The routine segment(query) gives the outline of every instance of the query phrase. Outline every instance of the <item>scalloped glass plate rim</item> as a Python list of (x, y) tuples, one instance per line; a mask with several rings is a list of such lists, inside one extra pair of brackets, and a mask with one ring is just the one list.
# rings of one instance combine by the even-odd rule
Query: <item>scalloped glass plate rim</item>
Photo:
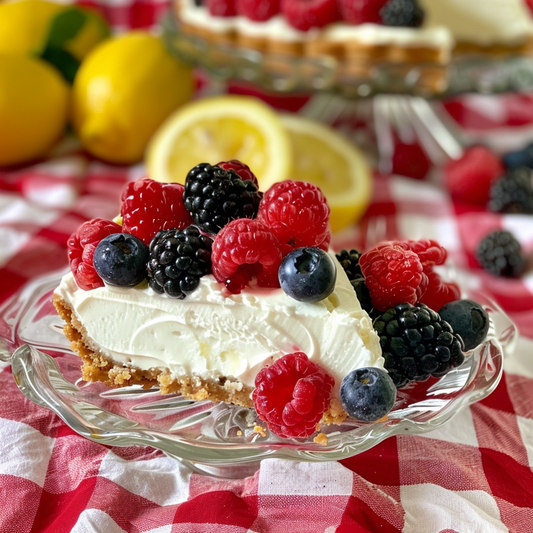
[[(517, 331), (509, 317), (487, 296), (474, 292), (465, 295), (482, 303), (489, 313), (492, 325), (487, 338), (481, 346), (469, 353), (463, 365), (429, 384), (421, 400), (409, 405), (414, 390), (407, 389), (399, 391), (399, 401), (386, 420), (371, 424), (327, 426), (327, 444), (319, 444), (310, 439), (304, 441), (280, 439), (270, 434), (263, 438), (248, 422), (249, 432), (241, 423), (239, 431), (248, 433), (237, 442), (206, 437), (201, 433), (192, 437), (185, 433), (148, 427), (132, 418), (136, 411), (129, 409), (126, 416), (116, 415), (97, 404), (114, 397), (129, 399), (139, 397), (139, 389), (111, 391), (101, 384), (77, 386), (63, 376), (61, 365), (71, 357), (79, 361), (70, 351), (66, 340), (58, 329), (59, 319), (52, 308), (47, 311), (51, 294), (64, 271), (50, 274), (29, 284), (0, 307), (0, 335), (7, 340), (9, 351), (16, 350), (10, 361), (18, 387), (30, 400), (51, 410), (76, 432), (95, 442), (115, 446), (144, 445), (159, 449), (174, 458), (200, 465), (222, 466), (241, 465), (267, 458), (278, 458), (307, 461), (324, 461), (344, 459), (362, 452), (393, 435), (426, 433), (443, 425), (463, 408), (488, 396), (496, 387), (502, 377), (504, 352), (511, 352)], [(242, 413), (254, 411), (223, 404), (215, 406), (209, 402), (185, 401), (186, 409), (199, 409), (197, 426), (206, 425), (213, 435), (212, 420), (215, 414), (231, 425), (237, 417), (242, 423)], [(54, 358), (38, 350), (43, 349), (64, 355)], [(157, 392), (157, 401), (166, 398)], [(97, 393), (91, 392), (91, 387), (97, 387)], [(176, 395), (176, 402), (185, 403)], [(101, 393), (101, 386), (108, 392)]]

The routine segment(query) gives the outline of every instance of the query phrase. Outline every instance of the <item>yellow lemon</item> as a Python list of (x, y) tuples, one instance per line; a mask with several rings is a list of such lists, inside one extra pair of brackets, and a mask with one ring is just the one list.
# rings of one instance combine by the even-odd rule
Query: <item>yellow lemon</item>
[(23, 163), (44, 155), (60, 137), (64, 131), (67, 123), (69, 102), (69, 87), (57, 71), (45, 62), (31, 57), (0, 54), (0, 166)]
[(191, 98), (194, 88), (192, 68), (181, 63), (171, 56), (159, 38), (141, 30), (128, 33), (106, 40), (89, 53), (77, 73), (73, 87), (72, 123), (84, 148), (96, 157), (113, 163), (130, 164), (140, 161), (150, 138), (168, 115)]
[[(331, 208), (330, 223), (333, 233), (357, 221), (364, 213), (369, 204), (372, 193), (372, 175), (371, 170), (362, 152), (351, 142), (335, 130), (321, 123), (293, 114), (282, 114), (282, 121), (289, 134), (292, 153), (292, 166), (289, 179), (311, 182), (318, 186), (325, 195)], [(263, 180), (259, 182), (261, 190), (266, 190), (274, 182)]]
[(76, 10), (83, 14), (84, 18), (83, 24), (73, 37), (67, 38), (61, 42), (61, 47), (73, 55), (76, 59), (81, 60), (96, 44), (109, 36), (110, 32), (107, 22), (96, 12), (87, 8), (62, 4), (43, 0), (20, 0), (0, 3), (0, 53), (21, 54), (39, 54), (47, 44), (54, 19), (68, 10)]
[(188, 171), (199, 163), (205, 162), (213, 164), (233, 159), (237, 159), (249, 166), (260, 181), (273, 182), (287, 179), (291, 164), (291, 157), (289, 137), (276, 112), (261, 100), (246, 96), (224, 95), (194, 101), (181, 108), (170, 116), (156, 133), (150, 142), (145, 161), (148, 174), (152, 179), (164, 182), (178, 182), (183, 183)]

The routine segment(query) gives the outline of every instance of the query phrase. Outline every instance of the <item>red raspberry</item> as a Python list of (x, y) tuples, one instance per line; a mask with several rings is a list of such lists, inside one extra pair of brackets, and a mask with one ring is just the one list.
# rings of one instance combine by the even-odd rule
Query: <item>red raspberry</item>
[(236, 0), (206, 0), (206, 4), (210, 14), (215, 17), (229, 17), (237, 15)]
[(279, 243), (275, 236), (259, 220), (242, 218), (231, 221), (219, 232), (214, 240), (212, 248), (212, 272), (217, 281), (224, 284), (231, 293), (239, 293), (249, 282), (251, 278), (257, 278), (257, 285), (264, 287), (279, 287), (278, 272), (282, 257)]
[(68, 256), (71, 270), (78, 286), (84, 290), (89, 290), (104, 286), (104, 283), (95, 270), (93, 263), (93, 258), (94, 252), (98, 244), (101, 240), (109, 235), (122, 232), (122, 228), (117, 224), (111, 221), (99, 218), (95, 218), (84, 223), (79, 227), (77, 231), (70, 236), (67, 242), (68, 252)]
[(467, 148), (460, 159), (450, 161), (443, 169), (445, 185), (454, 201), (484, 206), (488, 203), (491, 184), (503, 174), (504, 170), (500, 159), (487, 147), (479, 145)]
[(380, 24), (381, 22), (380, 9), (386, 4), (388, 0), (339, 0), (339, 8), (344, 20), (353, 24), (372, 23)]
[(315, 246), (327, 251), (331, 237), (329, 222), (330, 209), (324, 195), (318, 187), (310, 183), (289, 180), (275, 184), (266, 191), (259, 205), (257, 218), (262, 221), (277, 238), (283, 246), (283, 256), (294, 248)]
[(307, 31), (313, 27), (320, 28), (337, 21), (341, 19), (340, 13), (337, 4), (337, 0), (281, 0), (281, 10), (290, 25), (299, 30), (303, 31)]
[(407, 243), (402, 241), (393, 242), (388, 241), (379, 244), (361, 255), (359, 262), (374, 308), (380, 311), (384, 311), (400, 303), (406, 302), (415, 305), (427, 288), (428, 278), (424, 271), (422, 263), (416, 253), (412, 251)]
[(238, 14), (244, 16), (249, 19), (260, 22), (268, 20), (280, 12), (280, 0), (236, 0), (237, 4), (237, 10)]
[(317, 426), (323, 414), (329, 406), (332, 391), (335, 381), (324, 369), (309, 360), (306, 354), (301, 351), (283, 356), (270, 366), (262, 369), (255, 378), (255, 387), (252, 396), (258, 416), (267, 423), (268, 428), (278, 436), (286, 438), (296, 437), (301, 438), (310, 436), (317, 430)]
[(433, 266), (445, 264), (447, 256), (447, 251), (435, 241), (427, 239), (428, 240), (407, 241), (409, 248), (417, 254), (422, 264), (424, 271), (428, 278), (428, 286), (418, 303), (423, 303), (434, 310), (439, 311), (441, 307), (450, 302), (460, 299), (460, 290), (457, 284), (450, 282), (444, 282), (439, 275), (439, 274), (433, 271)]
[(183, 185), (175, 183), (161, 183), (148, 178), (144, 178), (128, 183), (124, 189), (122, 195), (121, 215), (123, 219), (122, 231), (134, 235), (148, 245), (158, 231), (169, 229), (183, 229), (193, 223), (191, 216), (184, 206), (182, 200), (184, 189)]
[(243, 181), (248, 180), (252, 181), (259, 190), (259, 186), (257, 178), (247, 165), (243, 163), (238, 160), (220, 161), (217, 165), (225, 170), (234, 170), (240, 177)]
[(423, 303), (435, 311), (439, 311), (444, 305), (453, 301), (461, 299), (461, 293), (458, 285), (452, 282), (445, 282), (440, 278), (439, 274), (433, 271), (430, 271), (425, 273), (428, 277), (428, 286), (425, 292), (420, 299), (419, 303)]

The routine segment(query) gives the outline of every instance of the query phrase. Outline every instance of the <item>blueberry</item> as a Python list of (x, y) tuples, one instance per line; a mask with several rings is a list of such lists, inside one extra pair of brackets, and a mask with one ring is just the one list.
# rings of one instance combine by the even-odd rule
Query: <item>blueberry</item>
[(344, 409), (349, 415), (362, 422), (374, 422), (384, 417), (392, 408), (395, 402), (397, 389), (390, 375), (384, 369), (373, 367), (365, 367), (350, 372), (342, 381), (340, 389), (340, 395), (341, 403)]
[(506, 169), (512, 169), (525, 166), (529, 168), (533, 168), (533, 143), (532, 143), (519, 150), (507, 153), (502, 156), (502, 161)]
[(336, 267), (332, 258), (324, 251), (315, 247), (306, 247), (293, 250), (283, 258), (279, 271), (279, 280), (281, 288), (290, 296), (298, 301), (309, 302), (316, 302), (326, 298), (333, 292), (336, 280)]
[(134, 236), (126, 233), (116, 233), (108, 236), (100, 241), (95, 250), (93, 258), (93, 264), (98, 274), (103, 281), (111, 285), (131, 287), (137, 285), (147, 277), (147, 263), (149, 259), (149, 249), (141, 240)]
[(476, 302), (465, 299), (454, 301), (444, 305), (439, 312), (440, 317), (450, 324), (454, 332), (462, 338), (465, 345), (465, 350), (467, 351), (472, 349), (479, 345), (485, 338), (487, 334), (490, 321), (487, 313), (483, 307)]

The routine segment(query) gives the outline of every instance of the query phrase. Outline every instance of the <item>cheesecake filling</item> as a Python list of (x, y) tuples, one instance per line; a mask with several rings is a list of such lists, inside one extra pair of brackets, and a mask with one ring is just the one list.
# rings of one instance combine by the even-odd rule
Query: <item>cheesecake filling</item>
[(333, 375), (337, 394), (343, 377), (356, 368), (371, 366), (383, 367), (379, 338), (367, 313), (362, 308), (344, 270), (337, 261), (337, 277), (335, 289), (328, 298), (316, 303), (305, 303), (294, 300), (280, 289), (248, 288), (238, 295), (224, 293), (222, 285), (210, 275), (202, 277), (199, 288), (181, 301), (156, 293), (150, 288), (123, 288), (107, 286), (87, 291), (79, 289), (71, 273), (64, 276), (56, 291), (82, 326), (84, 338), (89, 347), (119, 365), (147, 370), (157, 368), (167, 371), (174, 377), (193, 375), (206, 379), (217, 379), (223, 376), (252, 387), (258, 371), (284, 354), (300, 351)]

